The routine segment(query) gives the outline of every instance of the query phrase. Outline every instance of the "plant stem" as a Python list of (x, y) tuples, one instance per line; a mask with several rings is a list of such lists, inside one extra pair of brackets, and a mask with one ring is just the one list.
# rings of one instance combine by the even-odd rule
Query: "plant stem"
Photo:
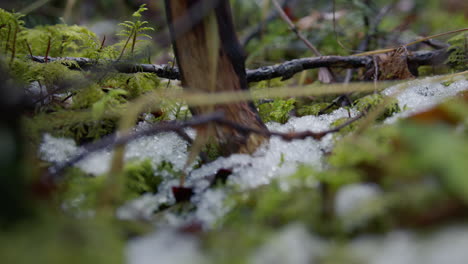
[(8, 30), (6, 42), (5, 47), (5, 55), (8, 51), (9, 43), (11, 30), (11, 26), (12, 25), (8, 24)]
[(48, 43), (45, 56), (45, 59), (44, 59), (47, 64), (48, 61), (48, 56), (50, 51), (51, 45), (51, 38), (49, 35)]
[(123, 47), (121, 52), (117, 60), (117, 61), (121, 59), (128, 44), (134, 33), (134, 29), (132, 29), (132, 31), (128, 38), (127, 38), (126, 42)]
[(136, 34), (137, 30), (135, 28), (134, 30), (132, 43), (131, 50), (132, 57), (134, 53), (134, 49), (136, 44), (137, 32)]
[(17, 34), (19, 29), (19, 25), (16, 25), (16, 26), (13, 36), (12, 50), (12, 51), (10, 62), (10, 66), (13, 63), (16, 52), (16, 46)]

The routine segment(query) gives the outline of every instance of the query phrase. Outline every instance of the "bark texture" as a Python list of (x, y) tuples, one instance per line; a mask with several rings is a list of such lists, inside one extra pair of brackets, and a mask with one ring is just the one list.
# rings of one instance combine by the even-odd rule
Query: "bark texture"
[[(225, 0), (212, 1), (208, 0), (165, 0), (166, 10), (172, 41), (183, 86), (188, 90), (205, 92), (233, 91), (247, 89), (247, 84), (245, 66), (245, 57), (235, 33), (229, 2)], [(223, 154), (240, 153), (251, 153), (266, 139), (262, 136), (252, 134), (246, 135), (226, 127), (215, 127), (215, 140), (220, 144)], [(248, 102), (242, 102), (223, 105), (217, 105), (214, 110), (225, 112), (225, 119), (247, 126), (259, 129), (266, 129), (252, 104)], [(210, 87), (208, 74), (213, 70), (209, 59), (217, 52), (217, 58), (214, 91)], [(207, 20), (209, 15), (213, 16), (213, 11), (218, 33), (208, 29), (209, 24)], [(218, 50), (211, 50), (209, 43), (212, 38), (218, 38)], [(213, 109), (197, 108), (191, 110), (196, 114), (205, 114)], [(204, 130), (200, 127), (199, 132)]]

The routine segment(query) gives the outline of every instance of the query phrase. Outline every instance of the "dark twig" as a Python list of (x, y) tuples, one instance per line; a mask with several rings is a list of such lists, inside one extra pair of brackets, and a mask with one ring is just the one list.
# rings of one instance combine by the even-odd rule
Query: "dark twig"
[(101, 52), (104, 47), (106, 39), (106, 36), (104, 35), (99, 48), (98, 51), (99, 52)]
[[(275, 65), (261, 67), (257, 69), (247, 70), (247, 82), (256, 82), (280, 77), (284, 80), (289, 79), (297, 73), (310, 69), (323, 67), (340, 68), (357, 68), (366, 67), (371, 68), (373, 61), (371, 56), (324, 56), (320, 57), (316, 57), (296, 59)], [(135, 73), (139, 72), (154, 73), (159, 77), (173, 80), (180, 79), (180, 74), (178, 68), (171, 65), (144, 64), (120, 63), (109, 61), (116, 70), (122, 73)], [(420, 51), (411, 53), (407, 59), (409, 66), (415, 68), (424, 65), (438, 65), (443, 63), (449, 55), (447, 48), (433, 51)], [(50, 62), (59, 61), (74, 61), (82, 69), (86, 69), (98, 65), (98, 61), (87, 58), (72, 57), (56, 58), (50, 57), (46, 60)], [(45, 58), (41, 56), (33, 56), (31, 60), (41, 63), (46, 63)], [(77, 69), (75, 65), (65, 64), (72, 69)]]
[(31, 47), (27, 41), (26, 39), (25, 41), (24, 41), (28, 49), (29, 54), (32, 59), (33, 57), (33, 53)]
[(45, 55), (44, 60), (45, 63), (49, 62), (48, 56), (50, 51), (51, 45), (51, 38), (49, 35), (48, 42)]

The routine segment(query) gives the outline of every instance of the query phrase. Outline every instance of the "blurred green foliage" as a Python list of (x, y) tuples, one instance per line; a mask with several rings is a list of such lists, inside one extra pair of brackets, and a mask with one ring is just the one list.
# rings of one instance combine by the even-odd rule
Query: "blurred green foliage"
[[(341, 260), (359, 263), (346, 248), (346, 243), (359, 234), (384, 232), (401, 227), (431, 226), (459, 219), (460, 215), (449, 210), (466, 211), (468, 203), (467, 158), (468, 142), (468, 110), (466, 100), (458, 99), (439, 105), (449, 118), (434, 117), (428, 124), (414, 118), (396, 124), (373, 126), (357, 134), (352, 134), (362, 123), (356, 123), (341, 131), (332, 152), (327, 154), (327, 167), (322, 170), (301, 165), (294, 174), (275, 180), (272, 184), (241, 192), (232, 189), (226, 203), (233, 208), (212, 230), (203, 230), (200, 238), (213, 263), (244, 263), (260, 244), (276, 234), (279, 229), (293, 222), (303, 223), (310, 231), (338, 242), (334, 251), (323, 255), (323, 264)], [(141, 6), (133, 15), (133, 20), (123, 22), (117, 44), (107, 45), (86, 27), (56, 23), (61, 20), (54, 16), (45, 26), (40, 19), (26, 17), (0, 9), (0, 53), (10, 74), (30, 93), (35, 105), (21, 120), (26, 136), (14, 148), (31, 148), (33, 157), (43, 133), (73, 138), (80, 144), (98, 139), (116, 130), (119, 118), (129, 102), (155, 89), (163, 89), (160, 80), (150, 73), (121, 74), (107, 68), (80, 69), (77, 63), (70, 61), (51, 62), (41, 64), (30, 61), (27, 55), (86, 57), (103, 62), (122, 59), (148, 63), (149, 33), (152, 29), (141, 15), (147, 7)], [(72, 167), (51, 200), (39, 201), (29, 188), (36, 183), (36, 175), (26, 177), (26, 172), (43, 169), (45, 165), (35, 161), (17, 159), (11, 166), (2, 167), (9, 176), (18, 175), (18, 179), (2, 182), (15, 199), (13, 205), (22, 211), (9, 220), (8, 229), (0, 228), (0, 261), (6, 263), (123, 263), (126, 227), (98, 207), (100, 195), (106, 187), (106, 175), (92, 176)], [(375, 32), (367, 32), (364, 17), (374, 18), (388, 1), (371, 1), (372, 5), (358, 1), (336, 1), (336, 10), (345, 10), (345, 15), (337, 17), (336, 24), (324, 16), (302, 32), (325, 55), (348, 55), (355, 52), (369, 33), (368, 50), (399, 45), (425, 35), (466, 27), (467, 17), (444, 6), (440, 1), (414, 1), (415, 7), (408, 12), (394, 11), (384, 17)], [(246, 46), (249, 66), (264, 65), (311, 55), (310, 51), (292, 34), (283, 21), (276, 19), (264, 26), (261, 34)], [(171, 163), (164, 162), (155, 166), (148, 161), (132, 161), (125, 164), (122, 173), (125, 179), (120, 204), (144, 193), (156, 193), (163, 178), (175, 179), (181, 172), (175, 171)], [(286, 123), (291, 115), (317, 115), (330, 104), (333, 98), (327, 96), (305, 99), (277, 99), (263, 104), (256, 101), (262, 121)], [(371, 184), (381, 191), (377, 196), (344, 215), (335, 213), (334, 203), (340, 190), (355, 184)], [(257, 1), (232, 1), (239, 31), (243, 33), (260, 21), (264, 14)], [(449, 40), (452, 52), (446, 63), (457, 71), (466, 69), (466, 34), (460, 34)], [(185, 119), (191, 115), (184, 103), (165, 100), (152, 120)], [(358, 111), (374, 111), (387, 99), (381, 95), (351, 95)], [(311, 15), (312, 8), (328, 13), (331, 9), (330, 1), (297, 1), (304, 5), (293, 12), (297, 19)], [(277, 79), (253, 84), (252, 91), (302, 82), (294, 78), (286, 83)], [(392, 100), (378, 121), (401, 110), (398, 104)], [(210, 158), (215, 160), (219, 155), (215, 146), (206, 148)], [(98, 3), (111, 13), (114, 2), (105, 0)], [(0, 146), (10, 147), (8, 137), (2, 134)], [(446, 214), (432, 216), (438, 208), (448, 209)], [(336, 120), (333, 126), (341, 125), (346, 119)], [(357, 71), (352, 78), (357, 79), (361, 73)], [(169, 83), (168, 89), (178, 89)], [(16, 213), (5, 208), (6, 213)], [(412, 16), (418, 17), (411, 23)]]

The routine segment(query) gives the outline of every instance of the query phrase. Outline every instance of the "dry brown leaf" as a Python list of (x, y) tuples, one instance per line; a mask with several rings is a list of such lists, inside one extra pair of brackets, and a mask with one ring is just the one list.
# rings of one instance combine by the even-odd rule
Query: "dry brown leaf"
[(409, 70), (407, 62), (407, 58), (409, 53), (406, 48), (402, 47), (388, 54), (378, 55), (378, 72), (379, 70), (378, 80), (399, 80), (415, 78), (414, 77)]

